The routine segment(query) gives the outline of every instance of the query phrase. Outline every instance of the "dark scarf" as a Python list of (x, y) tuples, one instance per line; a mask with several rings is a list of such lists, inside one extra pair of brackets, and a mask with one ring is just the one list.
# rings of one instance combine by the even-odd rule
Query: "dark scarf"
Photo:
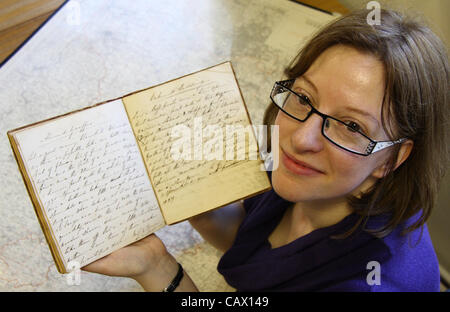
[(332, 290), (334, 285), (350, 280), (357, 281), (360, 285), (369, 287), (366, 282), (366, 277), (369, 272), (366, 267), (368, 262), (375, 261), (382, 262), (390, 257), (389, 249), (382, 241), (363, 231), (359, 230), (350, 237), (342, 240), (330, 239), (331, 234), (341, 234), (354, 225), (358, 217), (356, 214), (351, 214), (333, 226), (318, 229), (286, 245), (272, 250), (267, 239), (279, 222), (285, 210), (291, 203), (282, 199), (272, 190), (247, 200), (245, 205), (248, 212), (238, 231), (234, 244), (223, 256), (218, 265), (218, 270), (230, 285), (240, 291), (309, 291)]

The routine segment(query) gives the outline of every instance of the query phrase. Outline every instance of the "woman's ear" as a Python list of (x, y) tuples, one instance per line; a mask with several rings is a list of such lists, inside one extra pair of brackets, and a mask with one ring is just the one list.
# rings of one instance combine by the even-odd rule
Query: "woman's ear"
[[(397, 157), (396, 163), (393, 170), (396, 170), (409, 156), (412, 150), (413, 146), (413, 141), (408, 139), (408, 140), (402, 143), (399, 151)], [(376, 178), (380, 178), (384, 177), (387, 173), (388, 169), (386, 162), (380, 166), (373, 171), (372, 175)]]
[(408, 139), (407, 141), (403, 142), (400, 148), (397, 158), (396, 164), (394, 168), (395, 171), (409, 156), (413, 148), (414, 143), (413, 142), (413, 141)]

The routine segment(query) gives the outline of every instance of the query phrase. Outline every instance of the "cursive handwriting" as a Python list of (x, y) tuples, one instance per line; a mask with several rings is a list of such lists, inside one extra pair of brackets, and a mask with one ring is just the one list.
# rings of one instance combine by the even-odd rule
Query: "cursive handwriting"
[(82, 266), (123, 246), (140, 239), (162, 225), (162, 220), (159, 209), (121, 100), (101, 105), (45, 123), (28, 131), (21, 132), (18, 137), (27, 168), (61, 251), (66, 262), (77, 260)]
[[(220, 174), (226, 167), (221, 160), (214, 161), (201, 159), (192, 161), (173, 160), (170, 154), (171, 146), (173, 142), (170, 140), (172, 128), (178, 125), (185, 125), (195, 132), (194, 118), (199, 116), (210, 125), (217, 125), (225, 132), (225, 125), (248, 125), (249, 123), (239, 92), (234, 84), (230, 80), (193, 78), (188, 76), (156, 90), (151, 90), (137, 101), (133, 100), (131, 95), (130, 100), (124, 99), (137, 140), (140, 146), (161, 204), (173, 201), (175, 192), (183, 187), (196, 183), (215, 174)], [(199, 140), (193, 139), (192, 150), (202, 149), (202, 147), (209, 138), (205, 136)], [(223, 137), (223, 142), (217, 142), (227, 146), (234, 143), (234, 138)], [(237, 161), (227, 161), (227, 163), (237, 163)], [(246, 148), (239, 145), (239, 149)]]
[[(196, 214), (225, 204), (263, 188), (268, 184), (267, 177), (259, 171), (259, 161), (244, 159), (230, 159), (225, 157), (226, 150), (238, 155), (246, 155), (246, 145), (234, 145), (231, 149), (219, 147), (231, 145), (237, 139), (219, 133), (225, 133), (228, 125), (247, 127), (250, 123), (231, 66), (227, 63), (187, 76), (129, 96), (123, 99), (132, 126), (165, 218), (168, 223), (179, 221)], [(170, 155), (174, 142), (171, 133), (177, 125), (191, 133), (187, 143), (190, 147), (190, 157), (176, 160)], [(209, 150), (213, 153), (219, 157), (204, 157)], [(250, 144), (257, 145), (252, 132)]]

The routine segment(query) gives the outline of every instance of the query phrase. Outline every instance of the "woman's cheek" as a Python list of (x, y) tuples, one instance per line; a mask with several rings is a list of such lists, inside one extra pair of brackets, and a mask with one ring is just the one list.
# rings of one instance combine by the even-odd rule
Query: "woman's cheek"
[(372, 179), (371, 175), (373, 168), (373, 162), (365, 157), (354, 154), (348, 155), (349, 153), (344, 151), (340, 157), (335, 157), (332, 166), (333, 181), (337, 188), (341, 188), (340, 192), (348, 194), (358, 192), (363, 189), (366, 189), (368, 185), (367, 182)]

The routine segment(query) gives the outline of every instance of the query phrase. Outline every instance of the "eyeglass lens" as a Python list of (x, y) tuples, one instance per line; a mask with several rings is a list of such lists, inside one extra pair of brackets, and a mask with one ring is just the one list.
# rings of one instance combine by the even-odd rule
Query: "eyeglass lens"
[[(331, 141), (341, 147), (348, 150), (363, 154), (366, 154), (366, 150), (371, 141), (364, 136), (343, 122), (330, 117), (321, 116), (324, 118), (322, 130), (324, 135)], [(301, 121), (305, 121), (309, 117), (312, 107), (305, 99), (293, 93), (285, 88), (282, 87), (273, 89), (272, 97), (276, 105), (280, 107), (285, 112)]]

